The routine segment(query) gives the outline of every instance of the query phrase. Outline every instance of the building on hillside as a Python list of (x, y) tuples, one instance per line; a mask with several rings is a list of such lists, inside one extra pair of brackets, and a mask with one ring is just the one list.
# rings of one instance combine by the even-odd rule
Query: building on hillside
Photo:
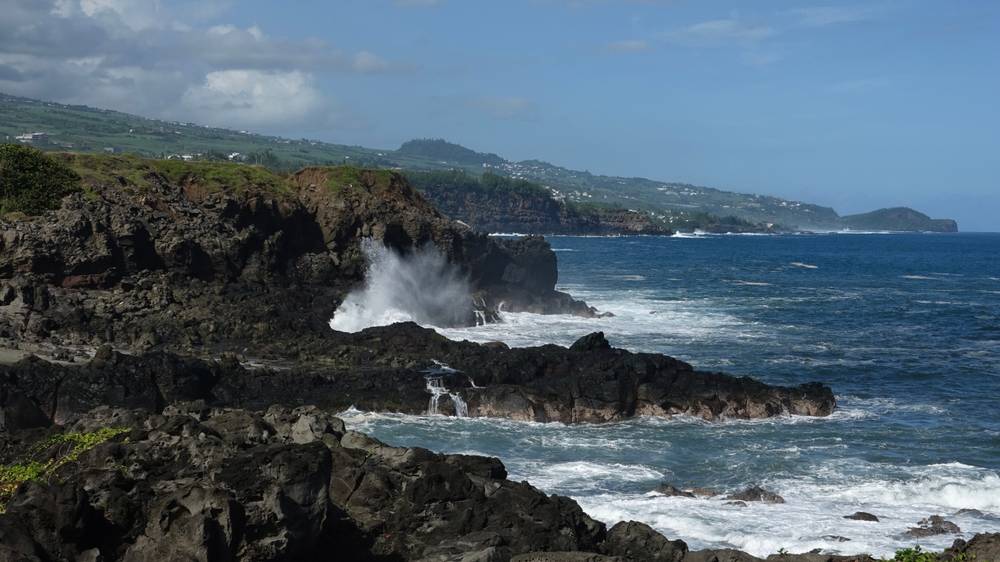
[(44, 143), (48, 141), (48, 134), (44, 132), (33, 132), (21, 134), (15, 137), (16, 140), (22, 143), (30, 144), (39, 143)]

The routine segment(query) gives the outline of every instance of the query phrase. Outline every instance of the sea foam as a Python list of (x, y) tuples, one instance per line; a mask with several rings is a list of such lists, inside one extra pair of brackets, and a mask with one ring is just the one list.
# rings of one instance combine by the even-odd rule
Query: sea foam
[(367, 263), (364, 286), (350, 293), (337, 309), (330, 323), (331, 329), (348, 332), (356, 332), (369, 327), (411, 321), (427, 326), (456, 326), (466, 323), (472, 314), (472, 300), (469, 282), (432, 244), (424, 246), (404, 255), (373, 240), (362, 240), (362, 250)]

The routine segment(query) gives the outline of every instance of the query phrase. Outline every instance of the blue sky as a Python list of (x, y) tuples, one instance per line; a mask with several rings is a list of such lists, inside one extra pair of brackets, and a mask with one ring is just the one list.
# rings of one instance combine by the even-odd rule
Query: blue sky
[(441, 137), (513, 159), (537, 158), (594, 172), (681, 181), (740, 191), (766, 193), (830, 205), (843, 213), (907, 204), (935, 216), (959, 219), (962, 229), (1000, 231), (1000, 2), (984, 1), (817, 2), (677, 0), (410, 0), (272, 1), (0, 0), (6, 16), (0, 24), (0, 91), (219, 125), (384, 148), (414, 137)]

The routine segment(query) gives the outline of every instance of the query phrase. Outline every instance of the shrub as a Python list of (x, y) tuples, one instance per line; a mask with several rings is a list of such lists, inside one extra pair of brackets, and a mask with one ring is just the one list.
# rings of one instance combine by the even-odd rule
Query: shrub
[(80, 177), (68, 167), (34, 148), (13, 144), (2, 144), (0, 148), (0, 214), (18, 212), (33, 215), (58, 208), (63, 197), (80, 189)]
[(47, 480), (56, 470), (65, 465), (77, 461), (81, 454), (104, 442), (128, 432), (128, 428), (120, 427), (102, 428), (92, 432), (58, 434), (34, 445), (27, 453), (26, 457), (15, 463), (7, 465), (0, 465), (0, 514), (5, 511), (6, 504), (19, 486), (25, 482), (37, 480)]

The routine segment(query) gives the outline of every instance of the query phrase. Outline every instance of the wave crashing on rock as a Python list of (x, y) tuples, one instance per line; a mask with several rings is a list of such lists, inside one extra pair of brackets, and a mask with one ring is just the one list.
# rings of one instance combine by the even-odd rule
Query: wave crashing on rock
[(365, 239), (360, 244), (367, 263), (364, 286), (351, 292), (336, 310), (330, 322), (331, 329), (346, 332), (357, 332), (366, 328), (410, 321), (426, 326), (449, 327), (467, 325), (472, 314), (472, 291), (467, 277), (432, 244), (421, 246), (406, 254), (402, 254), (372, 239)]

